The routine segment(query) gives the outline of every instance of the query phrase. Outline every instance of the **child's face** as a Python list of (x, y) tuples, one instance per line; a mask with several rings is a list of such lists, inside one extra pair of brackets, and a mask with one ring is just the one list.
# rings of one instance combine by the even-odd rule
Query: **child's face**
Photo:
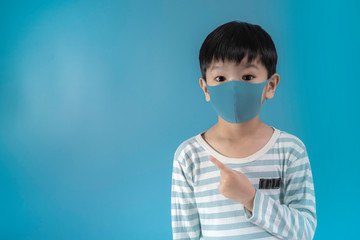
[[(234, 62), (226, 60), (223, 63), (222, 61), (212, 62), (206, 72), (207, 84), (210, 86), (214, 86), (229, 81), (237, 80), (244, 81), (252, 83), (259, 83), (263, 82), (267, 80), (267, 69), (260, 61), (256, 60), (248, 64), (246, 56), (239, 65)], [(279, 75), (275, 72), (264, 89), (262, 100), (262, 102), (264, 98), (270, 99), (273, 97), (275, 90), (280, 78)], [(204, 92), (206, 97), (206, 101), (210, 101), (210, 97), (203, 78), (200, 78), (200, 85)]]

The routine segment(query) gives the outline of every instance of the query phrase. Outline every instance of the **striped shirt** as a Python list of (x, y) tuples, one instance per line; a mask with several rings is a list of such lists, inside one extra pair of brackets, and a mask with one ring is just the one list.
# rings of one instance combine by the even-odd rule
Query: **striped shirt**
[[(171, 202), (172, 229), (173, 239), (232, 239), (312, 239), (317, 225), (315, 194), (311, 168), (305, 145), (298, 137), (273, 127), (274, 131), (272, 136), (265, 146), (250, 156), (243, 158), (230, 158), (218, 152), (204, 140), (200, 133), (182, 142), (178, 147), (174, 155), (172, 177)], [(207, 158), (211, 155), (231, 168), (244, 174), (256, 189), (252, 213), (240, 203), (227, 198), (219, 192), (218, 187), (220, 180), (220, 170)]]

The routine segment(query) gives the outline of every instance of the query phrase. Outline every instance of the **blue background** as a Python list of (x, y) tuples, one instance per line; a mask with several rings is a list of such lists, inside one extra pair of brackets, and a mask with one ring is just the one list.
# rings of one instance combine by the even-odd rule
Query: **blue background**
[(360, 29), (359, 4), (355, 1), (211, 1), (207, 0), (189, 1), (36, 1), (1, 1), (0, 12), (0, 239), (171, 239), (171, 181), (173, 154), (181, 142), (209, 128), (217, 122), (217, 115), (206, 100), (198, 81), (201, 76), (198, 59), (199, 49), (206, 36), (219, 25), (232, 20), (239, 20), (261, 25), (273, 38), (279, 55), (277, 71), (281, 79), (275, 95), (262, 110), (260, 120), (299, 137), (307, 147), (313, 173), (317, 207), (318, 224), (314, 239), (350, 239), (357, 234), (359, 207), (359, 194), (358, 179), (360, 163), (357, 151), (359, 142), (359, 55)]

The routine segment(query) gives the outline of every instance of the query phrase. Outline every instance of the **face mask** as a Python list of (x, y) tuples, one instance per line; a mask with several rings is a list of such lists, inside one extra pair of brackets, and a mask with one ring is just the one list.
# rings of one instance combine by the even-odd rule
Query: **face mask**
[(205, 81), (210, 97), (210, 101), (215, 111), (226, 121), (230, 123), (241, 123), (246, 122), (252, 119), (258, 115), (264, 103), (266, 99), (265, 98), (263, 104), (261, 102), (262, 93), (265, 86), (270, 78), (265, 81), (261, 83), (252, 83), (239, 80), (234, 80), (226, 82), (213, 86), (208, 86)]

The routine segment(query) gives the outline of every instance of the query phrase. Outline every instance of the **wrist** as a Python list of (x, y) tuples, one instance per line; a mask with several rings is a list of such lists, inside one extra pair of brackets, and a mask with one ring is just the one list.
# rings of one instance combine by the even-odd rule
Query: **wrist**
[(253, 191), (254, 190), (251, 196), (253, 196), (246, 202), (245, 202), (244, 206), (250, 211), (252, 212), (253, 211), (254, 201), (256, 193), (256, 189), (254, 187)]

